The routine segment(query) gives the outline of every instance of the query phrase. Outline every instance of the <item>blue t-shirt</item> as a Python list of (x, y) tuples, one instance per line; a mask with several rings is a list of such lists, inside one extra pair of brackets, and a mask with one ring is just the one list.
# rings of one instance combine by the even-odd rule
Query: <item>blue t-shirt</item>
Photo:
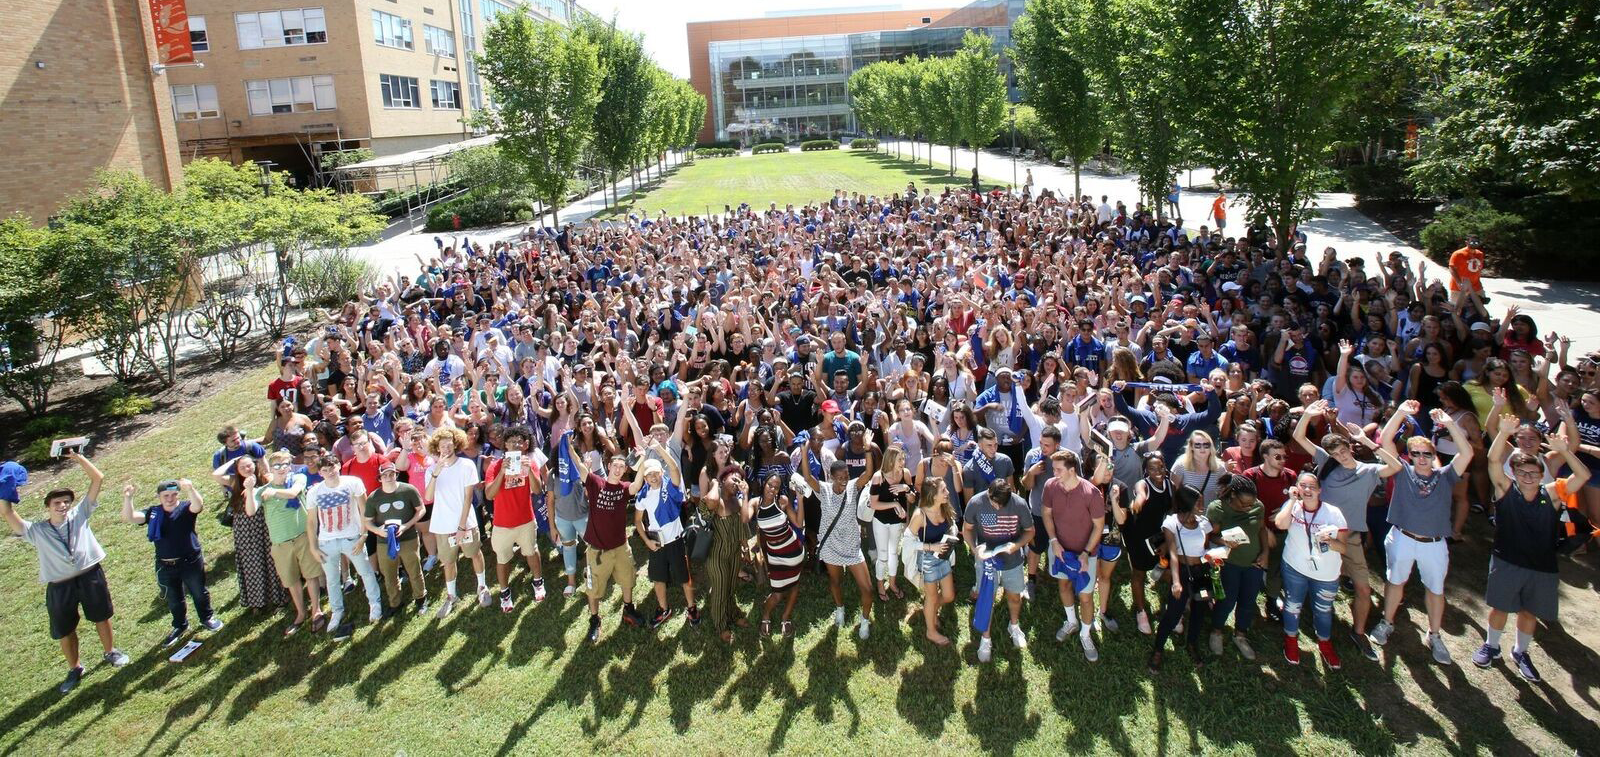
[(196, 515), (190, 508), (190, 502), (180, 501), (172, 512), (165, 512), (159, 504), (146, 509), (145, 514), (147, 524), (160, 517), (159, 536), (154, 542), (157, 559), (178, 559), (191, 558), (199, 555), (201, 547), (195, 529)]

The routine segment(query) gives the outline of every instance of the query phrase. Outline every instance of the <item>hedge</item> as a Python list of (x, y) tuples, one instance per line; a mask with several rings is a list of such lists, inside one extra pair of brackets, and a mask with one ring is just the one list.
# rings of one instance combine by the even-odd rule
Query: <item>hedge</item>
[(1344, 188), (1361, 200), (1384, 202), (1405, 202), (1418, 200), (1421, 195), (1407, 174), (1409, 164), (1391, 160), (1368, 164), (1356, 164), (1343, 169)]
[(732, 148), (737, 149), (740, 145), (739, 141), (735, 140), (717, 140), (713, 141), (703, 142), (696, 144), (696, 149), (715, 148)]
[(461, 229), (533, 220), (535, 200), (527, 196), (485, 192), (473, 190), (455, 199), (434, 205), (430, 208), (425, 230), (433, 232), (454, 230), (458, 216)]
[(832, 150), (840, 148), (840, 144), (837, 140), (827, 139), (822, 140), (814, 140), (802, 142), (801, 147), (801, 151), (826, 150)]
[(704, 158), (727, 157), (738, 156), (739, 150), (735, 148), (711, 147), (709, 148), (699, 148), (694, 151), (694, 155), (695, 159)]
[(850, 149), (854, 150), (859, 149), (876, 149), (879, 145), (878, 140), (873, 138), (858, 138), (850, 141), (848, 145)]
[(775, 153), (787, 152), (787, 147), (782, 143), (772, 142), (770, 143), (764, 143), (756, 145), (752, 148), (752, 154)]
[(1447, 264), (1450, 253), (1463, 246), (1468, 236), (1477, 236), (1486, 255), (1486, 262), (1489, 268), (1498, 272), (1521, 268), (1516, 261), (1528, 257), (1533, 251), (1526, 221), (1522, 216), (1502, 211), (1481, 200), (1468, 200), (1453, 205), (1439, 212), (1432, 222), (1421, 230), (1420, 238), (1430, 258), (1441, 264)]

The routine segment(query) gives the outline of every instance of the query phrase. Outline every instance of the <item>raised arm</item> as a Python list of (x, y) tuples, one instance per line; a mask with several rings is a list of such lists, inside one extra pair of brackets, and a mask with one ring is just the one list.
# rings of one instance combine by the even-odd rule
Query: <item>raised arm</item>
[(137, 525), (145, 523), (145, 514), (141, 511), (136, 511), (133, 505), (134, 485), (130, 482), (125, 485), (122, 492), (123, 496), (122, 500), (121, 519), (124, 523)]
[(1468, 467), (1474, 455), (1474, 448), (1466, 433), (1451, 415), (1436, 407), (1430, 416), (1436, 424), (1444, 425), (1456, 446), (1458, 451), (1450, 463), (1458, 476), (1465, 475)]

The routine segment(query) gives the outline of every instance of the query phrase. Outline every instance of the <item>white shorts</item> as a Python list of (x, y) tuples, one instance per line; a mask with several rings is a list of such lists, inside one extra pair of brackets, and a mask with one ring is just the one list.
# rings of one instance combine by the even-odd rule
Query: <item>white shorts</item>
[(1444, 538), (1431, 542), (1420, 542), (1403, 533), (1400, 528), (1391, 528), (1385, 540), (1386, 568), (1386, 582), (1395, 585), (1402, 585), (1408, 581), (1414, 565), (1426, 590), (1432, 594), (1442, 595), (1449, 564), (1448, 544)]

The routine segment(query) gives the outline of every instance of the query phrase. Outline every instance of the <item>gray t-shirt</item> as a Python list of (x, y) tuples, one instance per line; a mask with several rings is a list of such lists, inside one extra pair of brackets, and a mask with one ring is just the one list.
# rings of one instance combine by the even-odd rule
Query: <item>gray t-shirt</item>
[[(983, 457), (981, 451), (974, 454), (973, 458), (966, 463), (963, 472), (964, 485), (969, 492), (985, 492), (990, 482), (996, 479), (1010, 479), (1014, 473), (1014, 466), (1008, 455), (998, 454), (991, 460)], [(982, 469), (986, 465), (989, 469), (988, 473)]]
[(96, 500), (83, 499), (68, 513), (66, 519), (60, 527), (53, 526), (48, 520), (24, 521), (23, 539), (35, 546), (38, 554), (40, 583), (50, 583), (69, 579), (94, 567), (105, 558), (105, 553), (89, 525), (89, 519), (97, 507)]
[[(1366, 514), (1372, 492), (1383, 482), (1379, 472), (1383, 469), (1383, 465), (1358, 461), (1353, 469), (1335, 463), (1322, 483), (1322, 502), (1337, 507), (1345, 518), (1349, 531), (1361, 533), (1368, 531)], [(1314, 471), (1320, 471), (1330, 458), (1326, 451), (1318, 447), (1314, 455)]]
[(1441, 538), (1451, 536), (1453, 532), (1452, 513), (1452, 488), (1461, 479), (1452, 466), (1446, 466), (1425, 479), (1417, 475), (1412, 465), (1407, 465), (1394, 478), (1394, 487), (1388, 513), (1388, 520), (1393, 526), (1419, 536)]
[[(997, 509), (991, 505), (988, 492), (984, 491), (970, 500), (963, 516), (964, 523), (972, 525), (974, 530), (974, 539), (978, 544), (991, 548), (1017, 541), (1021, 534), (1033, 526), (1033, 518), (1026, 502), (1013, 493), (1005, 507)], [(997, 556), (1001, 570), (1008, 570), (1018, 567), (1023, 560), (1021, 551)]]
[(1054, 478), (1053, 462), (1044, 457), (1042, 449), (1034, 446), (1027, 454), (1025, 458), (1024, 472), (1037, 462), (1044, 461), (1044, 471), (1034, 478), (1032, 487), (1029, 491), (1028, 502), (1033, 517), (1037, 518), (1042, 517), (1045, 484)]

